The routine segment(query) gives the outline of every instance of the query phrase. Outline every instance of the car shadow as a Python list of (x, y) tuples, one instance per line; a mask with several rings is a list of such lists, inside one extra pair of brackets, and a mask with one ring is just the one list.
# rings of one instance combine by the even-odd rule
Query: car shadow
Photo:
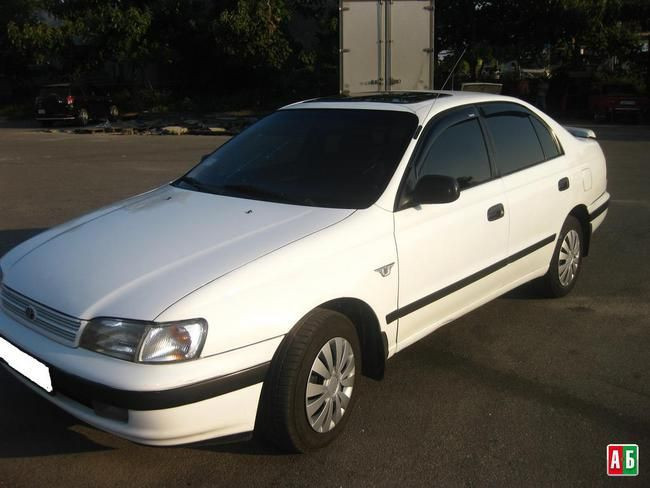
[(514, 289), (499, 297), (499, 299), (528, 300), (543, 300), (548, 298), (544, 295), (542, 279), (537, 279), (524, 284)]
[(2, 367), (0, 367), (0, 429), (0, 458), (17, 458), (110, 450), (114, 449), (97, 443), (72, 429), (81, 423), (36, 394), (20, 383)]

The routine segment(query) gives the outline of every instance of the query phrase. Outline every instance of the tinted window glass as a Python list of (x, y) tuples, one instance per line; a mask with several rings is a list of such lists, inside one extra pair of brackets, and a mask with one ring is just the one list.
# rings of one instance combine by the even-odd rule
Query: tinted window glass
[(39, 93), (39, 97), (43, 97), (41, 98), (52, 96), (63, 98), (67, 97), (70, 93), (70, 86), (46, 86), (42, 87)]
[(347, 109), (292, 109), (277, 111), (254, 125), (210, 155), (176, 184), (185, 188), (245, 198), (313, 206), (347, 208), (367, 208), (379, 198), (393, 174), (417, 126), (418, 118), (409, 112)]
[(549, 129), (536, 118), (531, 116), (530, 119), (532, 122), (540, 142), (542, 146), (545, 157), (548, 160), (556, 157), (561, 154), (558, 143), (553, 135), (549, 131)]
[(529, 117), (523, 111), (520, 114), (508, 113), (496, 114), (486, 118), (487, 123), (494, 142), (497, 159), (497, 166), (502, 176), (541, 162), (545, 159), (540, 143)]
[(491, 175), (489, 161), (485, 144), (478, 120), (472, 119), (452, 126), (442, 132), (435, 140), (422, 161), (417, 177), (424, 175), (443, 175), (457, 178), (461, 189), (473, 186), (490, 179)]

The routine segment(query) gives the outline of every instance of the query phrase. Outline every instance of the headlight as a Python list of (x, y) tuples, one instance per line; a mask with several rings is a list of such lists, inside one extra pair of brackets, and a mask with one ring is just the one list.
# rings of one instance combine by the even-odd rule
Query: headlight
[(98, 318), (90, 321), (86, 326), (81, 337), (80, 346), (93, 351), (120, 359), (136, 362), (149, 363), (165, 363), (183, 361), (194, 359), (199, 356), (203, 347), (207, 333), (207, 324), (205, 320), (199, 319), (162, 323), (135, 321), (113, 318)]

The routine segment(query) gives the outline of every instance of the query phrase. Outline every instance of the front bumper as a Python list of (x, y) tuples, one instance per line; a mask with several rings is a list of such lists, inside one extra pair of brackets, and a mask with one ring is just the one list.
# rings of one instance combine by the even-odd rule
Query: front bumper
[(270, 360), (283, 337), (276, 338), (219, 355), (174, 365), (146, 365), (130, 363), (83, 350), (58, 344), (25, 327), (0, 308), (0, 335), (12, 344), (50, 367), (53, 391), (49, 394), (0, 361), (7, 371), (41, 396), (81, 420), (98, 428), (139, 443), (151, 445), (176, 445), (251, 432), (254, 428), (262, 385)]

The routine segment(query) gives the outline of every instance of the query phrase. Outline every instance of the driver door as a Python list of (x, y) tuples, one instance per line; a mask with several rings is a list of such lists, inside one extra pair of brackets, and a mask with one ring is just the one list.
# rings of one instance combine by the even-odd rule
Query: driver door
[(442, 175), (457, 178), (461, 190), (459, 199), (451, 203), (408, 206), (394, 213), (395, 231), (399, 263), (398, 309), (387, 317), (389, 322), (398, 321), (398, 351), (468, 310), (499, 287), (499, 273), (496, 264), (506, 258), (509, 226), (509, 213), (501, 180), (497, 178), (491, 164), (478, 112), (472, 105), (445, 113), (428, 124), (403, 186), (407, 195), (423, 175)]

